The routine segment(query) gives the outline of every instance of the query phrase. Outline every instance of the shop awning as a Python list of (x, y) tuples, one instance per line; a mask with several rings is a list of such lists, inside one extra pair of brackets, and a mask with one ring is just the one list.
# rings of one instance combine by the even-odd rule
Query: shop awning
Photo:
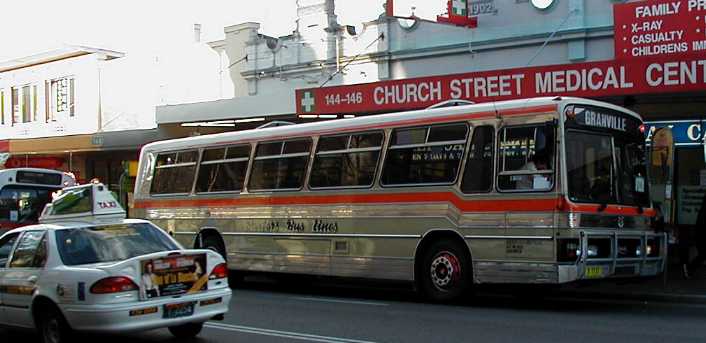
[(242, 97), (205, 102), (162, 106), (158, 106), (156, 110), (156, 120), (158, 125), (180, 123), (203, 122), (211, 121), (254, 118), (257, 117), (265, 117), (269, 118), (278, 116), (289, 115), (296, 113), (294, 94), (293, 92), (282, 92), (282, 94), (270, 95), (262, 95)]
[[(8, 146), (7, 152), (13, 155), (24, 154), (54, 154), (80, 152), (103, 151), (130, 150), (138, 149), (148, 143), (168, 138), (160, 129), (150, 129), (148, 130), (137, 130), (106, 132), (92, 134), (50, 137), (10, 140), (6, 141)], [(0, 152), (3, 147), (2, 142), (0, 142)]]

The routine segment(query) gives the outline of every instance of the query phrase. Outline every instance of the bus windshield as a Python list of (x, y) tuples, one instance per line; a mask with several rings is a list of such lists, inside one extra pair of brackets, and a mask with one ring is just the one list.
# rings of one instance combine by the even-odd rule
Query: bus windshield
[(51, 201), (51, 194), (60, 188), (41, 187), (18, 185), (10, 185), (3, 187), (0, 191), (0, 222), (5, 222), (11, 224), (10, 226), (26, 225), (36, 223), (45, 205)]
[(636, 118), (620, 112), (597, 107), (583, 106), (573, 106), (566, 109), (566, 153), (569, 199), (573, 202), (584, 203), (615, 204), (645, 207), (649, 206), (648, 188), (644, 137), (640, 130), (641, 122)]

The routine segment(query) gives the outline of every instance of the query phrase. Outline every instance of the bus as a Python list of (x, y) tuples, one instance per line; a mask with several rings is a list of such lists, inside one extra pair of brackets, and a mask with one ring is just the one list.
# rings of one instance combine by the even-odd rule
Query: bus
[(72, 174), (55, 170), (35, 168), (14, 168), (0, 170), (0, 234), (11, 229), (27, 225), (36, 224), (46, 204), (52, 202), (52, 193), (64, 187), (76, 185), (76, 180)]
[(141, 152), (134, 200), (135, 214), (158, 224), (185, 245), (215, 249), (225, 256), (232, 272), (271, 272), (408, 281), (433, 300), (455, 299), (479, 283), (562, 284), (578, 280), (654, 276), (665, 270), (666, 236), (650, 227), (655, 212), (650, 203), (643, 122), (638, 114), (611, 104), (578, 98), (556, 97), (451, 106), (438, 106), (421, 110), (208, 135), (157, 142), (146, 145)]

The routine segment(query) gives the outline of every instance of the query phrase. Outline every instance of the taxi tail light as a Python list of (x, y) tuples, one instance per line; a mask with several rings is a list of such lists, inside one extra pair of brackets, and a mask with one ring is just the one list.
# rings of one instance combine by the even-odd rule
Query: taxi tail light
[(100, 280), (93, 284), (90, 290), (92, 294), (107, 294), (134, 291), (138, 290), (139, 288), (130, 278), (124, 277), (109, 277)]
[(223, 263), (216, 265), (213, 269), (209, 277), (210, 280), (219, 279), (223, 279), (228, 277), (228, 268), (226, 263)]

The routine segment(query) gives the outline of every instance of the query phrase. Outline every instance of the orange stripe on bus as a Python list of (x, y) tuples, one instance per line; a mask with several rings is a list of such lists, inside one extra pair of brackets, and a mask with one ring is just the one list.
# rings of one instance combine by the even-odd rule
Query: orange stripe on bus
[[(590, 213), (598, 213), (598, 205), (585, 205), (569, 204), (562, 197), (550, 198), (520, 199), (490, 200), (465, 200), (450, 192), (418, 192), (414, 193), (355, 195), (319, 195), (297, 196), (255, 197), (228, 199), (194, 199), (162, 200), (135, 200), (135, 208), (143, 209), (152, 208), (212, 207), (245, 206), (318, 205), (379, 204), (430, 203), (450, 203), (463, 212), (508, 212), (512, 211), (527, 212), (568, 211)], [(611, 214), (634, 215), (639, 214), (636, 207), (610, 205), (600, 213)], [(650, 209), (645, 209), (643, 215), (654, 216), (654, 211)]]
[(330, 195), (259, 197), (232, 199), (206, 199), (162, 200), (135, 200), (135, 208), (164, 208), (197, 207), (242, 206), (258, 206), (269, 205), (273, 206), (290, 205), (327, 205), (370, 204), (431, 203), (437, 203), (442, 202), (451, 203), (460, 210), (468, 212), (479, 211), (499, 212), (504, 211), (551, 211), (556, 210), (559, 203), (559, 198), (523, 200), (519, 199), (507, 200), (464, 200), (452, 193), (446, 192), (424, 192), (418, 193), (381, 194), (363, 195)]

